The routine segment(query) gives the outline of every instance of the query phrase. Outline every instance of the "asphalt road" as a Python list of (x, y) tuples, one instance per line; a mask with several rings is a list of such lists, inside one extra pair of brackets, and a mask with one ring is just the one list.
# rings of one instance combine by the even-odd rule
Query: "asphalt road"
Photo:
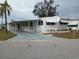
[(18, 42), (10, 42), (4, 41), (6, 42), (0, 42), (0, 59), (79, 59), (79, 40), (53, 40), (55, 41), (51, 40), (29, 40), (31, 41), (27, 41), (21, 42), (22, 41)]

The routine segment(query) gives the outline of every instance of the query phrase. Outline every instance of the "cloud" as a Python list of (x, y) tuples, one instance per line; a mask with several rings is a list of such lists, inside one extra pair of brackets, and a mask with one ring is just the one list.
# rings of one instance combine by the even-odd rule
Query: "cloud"
[(58, 9), (60, 14), (60, 16), (70, 17), (70, 15), (74, 15), (73, 18), (77, 18), (76, 17), (78, 18), (79, 12), (79, 0), (61, 0), (57, 1), (57, 0), (55, 1), (60, 5)]
[[(8, 2), (11, 6), (13, 10), (11, 13), (11, 17), (10, 15), (9, 19), (28, 19), (36, 18), (36, 16), (32, 13), (34, 6), (37, 2), (40, 2), (44, 0), (7, 0)], [(59, 15), (64, 17), (68, 17), (77, 18), (79, 17), (79, 0), (54, 0), (56, 4), (59, 4), (58, 11), (59, 11)], [(0, 0), (0, 2), (4, 2), (4, 0)], [(11, 20), (9, 20), (9, 21), (10, 21)]]

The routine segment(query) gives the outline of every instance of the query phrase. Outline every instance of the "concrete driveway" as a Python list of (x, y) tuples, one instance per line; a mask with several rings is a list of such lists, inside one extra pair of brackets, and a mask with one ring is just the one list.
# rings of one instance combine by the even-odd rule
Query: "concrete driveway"
[(21, 32), (16, 32), (17, 34), (17, 36), (11, 39), (10, 39), (6, 41), (12, 42), (21, 41), (34, 40), (53, 40), (60, 39), (64, 39), (62, 38), (55, 37), (52, 35), (46, 35), (39, 33), (33, 33)]

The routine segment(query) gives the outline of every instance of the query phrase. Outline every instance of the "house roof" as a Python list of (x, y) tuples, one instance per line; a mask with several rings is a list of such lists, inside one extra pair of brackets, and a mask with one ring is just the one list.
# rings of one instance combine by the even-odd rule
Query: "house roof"
[(67, 18), (61, 17), (61, 20), (66, 21), (79, 21), (79, 19), (73, 18)]
[(47, 22), (59, 22), (60, 21), (60, 17), (56, 16), (52, 17), (48, 17), (40, 18), (41, 20), (45, 20)]
[[(32, 19), (28, 20), (30, 19), (24, 20), (17, 19), (13, 21), (16, 22), (20, 22), (31, 21), (44, 20), (47, 22), (59, 22), (60, 21), (65, 22), (74, 21), (78, 21), (79, 23), (79, 19), (71, 19), (64, 17), (55, 16), (51, 17), (47, 17), (39, 18)], [(8, 22), (11, 23), (13, 22)]]
[(35, 21), (39, 19), (33, 19), (31, 20), (18, 20), (10, 22), (11, 23), (23, 23), (29, 21)]

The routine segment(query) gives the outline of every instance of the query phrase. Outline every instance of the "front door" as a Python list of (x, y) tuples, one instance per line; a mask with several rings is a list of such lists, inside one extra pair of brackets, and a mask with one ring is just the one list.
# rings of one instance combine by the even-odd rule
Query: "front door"
[(20, 31), (20, 26), (19, 23), (17, 29), (18, 27), (18, 31)]

